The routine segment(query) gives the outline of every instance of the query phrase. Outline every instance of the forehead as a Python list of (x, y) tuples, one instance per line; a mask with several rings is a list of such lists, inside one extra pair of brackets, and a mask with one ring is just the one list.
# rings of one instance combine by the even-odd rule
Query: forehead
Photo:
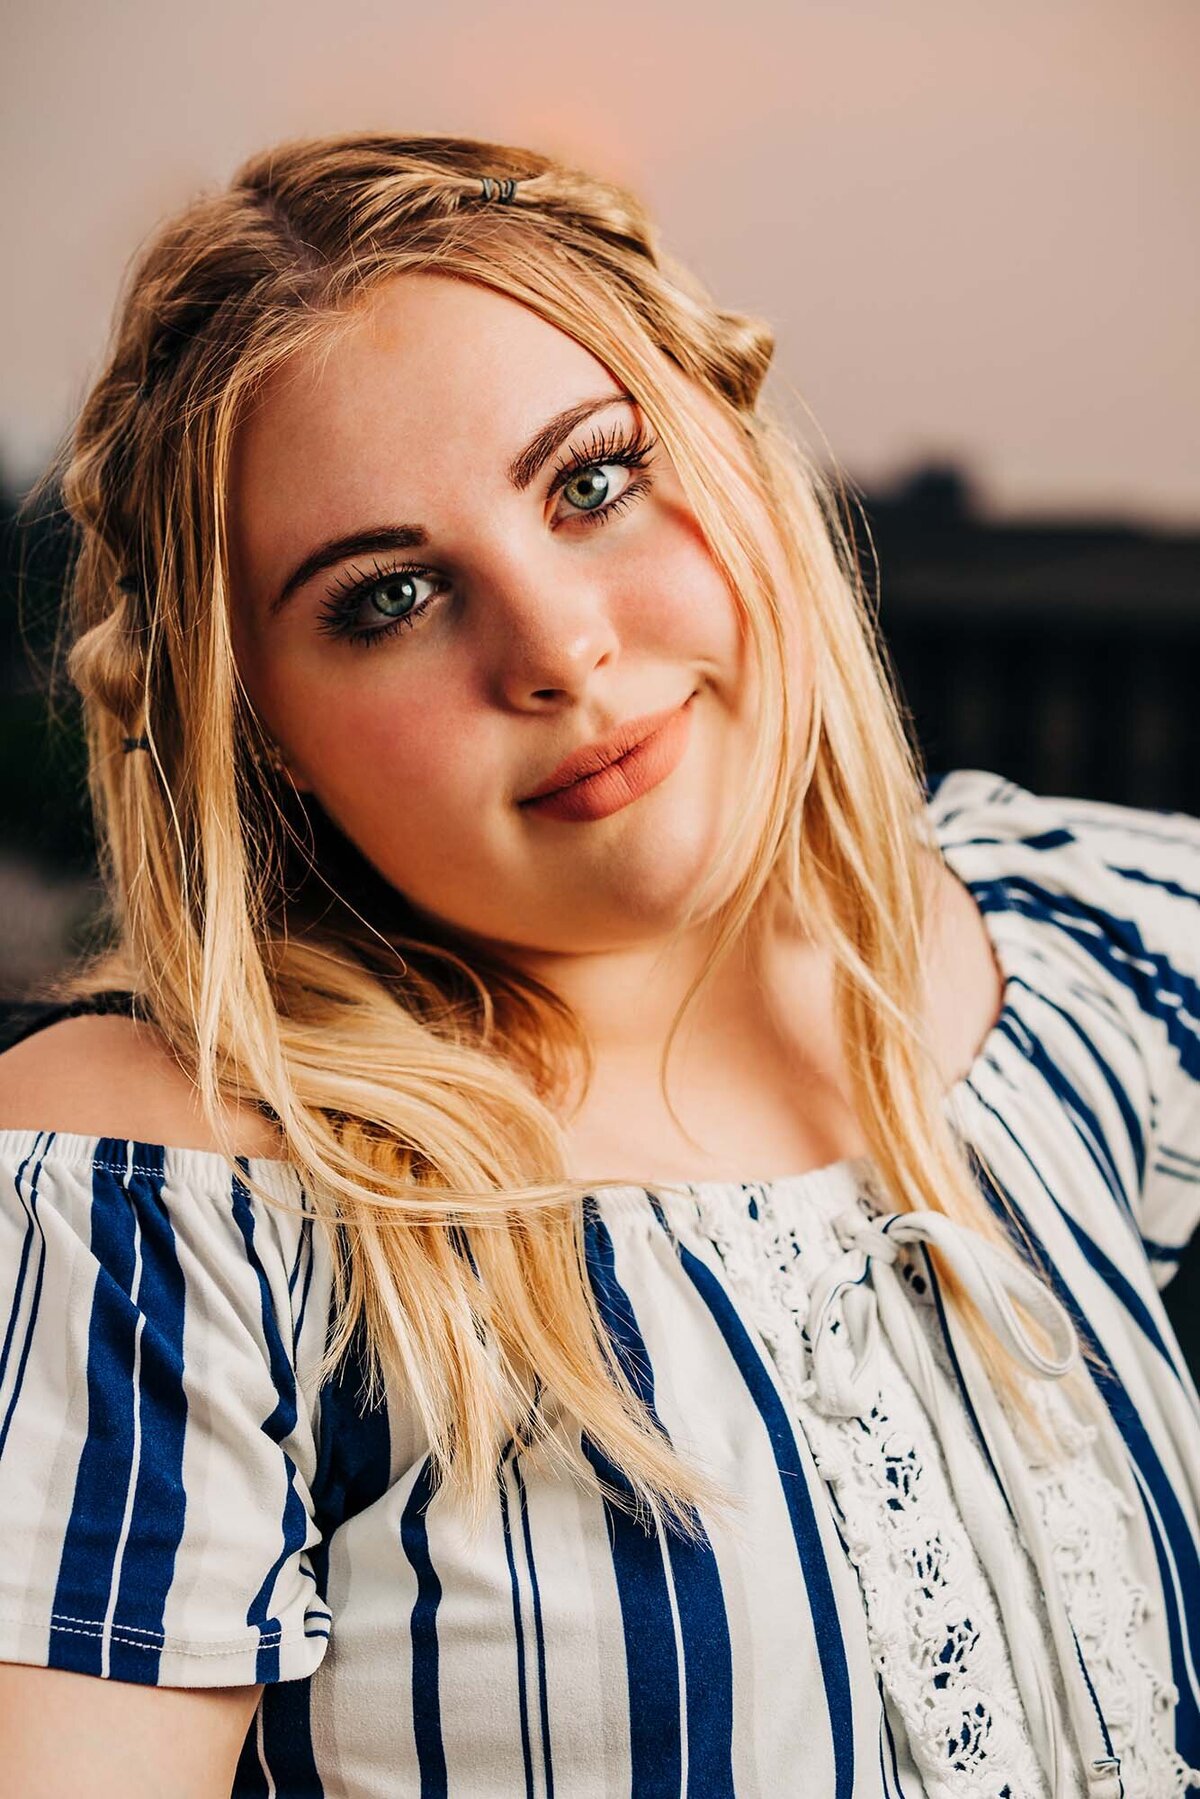
[(556, 409), (603, 388), (612, 378), (595, 354), (521, 303), (476, 283), (435, 274), (407, 273), (386, 281), (327, 343), (298, 353), (264, 382), (239, 431), (235, 463), (245, 478), (268, 466), (331, 471), (343, 456), (352, 458), (373, 447), (390, 457), (399, 455), (412, 472), (446, 448), (516, 445)]

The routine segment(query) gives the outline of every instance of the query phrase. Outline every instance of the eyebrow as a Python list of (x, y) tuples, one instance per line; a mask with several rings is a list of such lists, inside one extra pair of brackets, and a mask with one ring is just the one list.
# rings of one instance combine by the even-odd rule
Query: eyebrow
[[(283, 610), (290, 598), (320, 572), (350, 558), (375, 553), (423, 547), (429, 542), (429, 533), (418, 523), (365, 528), (327, 541), (308, 553), (289, 575), (268, 608), (268, 617), (273, 619)], [(527, 489), (547, 460), (580, 425), (597, 413), (617, 404), (633, 404), (633, 397), (622, 388), (597, 397), (581, 401), (548, 419), (509, 463), (506, 472), (510, 484), (519, 491)]]

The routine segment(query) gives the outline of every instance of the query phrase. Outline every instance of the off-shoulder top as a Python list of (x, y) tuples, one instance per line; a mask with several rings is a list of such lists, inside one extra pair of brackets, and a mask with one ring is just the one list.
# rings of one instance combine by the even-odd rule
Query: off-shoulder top
[[(278, 1159), (241, 1164), (294, 1212), (262, 1204), (212, 1151), (40, 1128), (0, 1130), (0, 1658), (147, 1684), (193, 1687), (264, 1683), (232, 1792), (292, 1799), (688, 1796), (723, 1799), (1173, 1795), (1200, 1785), (1200, 1401), (1160, 1297), (1200, 1216), (1200, 819), (1034, 793), (983, 770), (932, 777), (927, 802), (937, 845), (979, 904), (1005, 978), (1002, 1012), (945, 1106), (978, 1162), (985, 1201), (1020, 1222), (1024, 1247), (1011, 1264), (939, 1212), (897, 1213), (866, 1156), (772, 1180), (600, 1192), (585, 1203), (589, 1279), (625, 1365), (672, 1441), (738, 1492), (744, 1508), (690, 1544), (611, 1505), (600, 1489), (624, 1480), (580, 1430), (595, 1489), (545, 1472), (512, 1443), (501, 1458), (492, 1518), (475, 1540), (435, 1486), (416, 1411), (397, 1390), (369, 1411), (351, 1360), (332, 1382), (313, 1380), (330, 1325), (331, 1255), (294, 1168)], [(928, 1245), (939, 1244), (1021, 1366), (1058, 1455), (1024, 1452), (941, 1291)], [(1079, 1342), (1096, 1350), (1097, 1418), (1078, 1416), (1056, 1375)], [(1041, 1309), (1049, 1350), (1020, 1329), (1012, 1296)]]

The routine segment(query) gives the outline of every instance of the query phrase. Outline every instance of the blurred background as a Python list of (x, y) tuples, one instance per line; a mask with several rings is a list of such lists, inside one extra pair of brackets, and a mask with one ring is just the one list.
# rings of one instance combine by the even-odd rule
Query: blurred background
[[(640, 8), (381, 4), (214, 0), (189, 10), (146, 0), (48, 0), (9, 12), (0, 168), (11, 277), (0, 289), (6, 365), (0, 389), (0, 795), (0, 995), (29, 993), (84, 941), (96, 899), (77, 725), (69, 708), (49, 724), (40, 680), (69, 550), (52, 494), (16, 528), (17, 509), (57, 447), (99, 361), (127, 259), (161, 215), (227, 177), (243, 157), (282, 137), (347, 129), (457, 132), (547, 149), (632, 185), (656, 213), (666, 245), (693, 265), (724, 304), (767, 316), (779, 340), (768, 388), (821, 462), (835, 464), (861, 501), (863, 546), (877, 558), (879, 619), (930, 769), (984, 766), (1037, 790), (1200, 813), (1200, 236), (1195, 227), (1200, 145), (1200, 8), (1186, 0), (1008, 0), (1002, 9), (966, 0), (742, 0), (649, 0)], [(27, 568), (20, 617), (15, 594), (18, 562)]]

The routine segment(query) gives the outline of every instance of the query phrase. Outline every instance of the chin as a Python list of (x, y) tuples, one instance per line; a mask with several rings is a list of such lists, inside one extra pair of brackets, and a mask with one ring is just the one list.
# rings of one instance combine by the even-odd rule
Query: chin
[[(656, 846), (655, 869), (630, 867), (605, 890), (606, 909), (620, 937), (644, 937), (651, 934), (666, 936), (677, 927), (703, 887), (711, 866), (711, 855), (661, 854), (661, 846)], [(715, 903), (707, 899), (705, 913), (715, 910)]]

